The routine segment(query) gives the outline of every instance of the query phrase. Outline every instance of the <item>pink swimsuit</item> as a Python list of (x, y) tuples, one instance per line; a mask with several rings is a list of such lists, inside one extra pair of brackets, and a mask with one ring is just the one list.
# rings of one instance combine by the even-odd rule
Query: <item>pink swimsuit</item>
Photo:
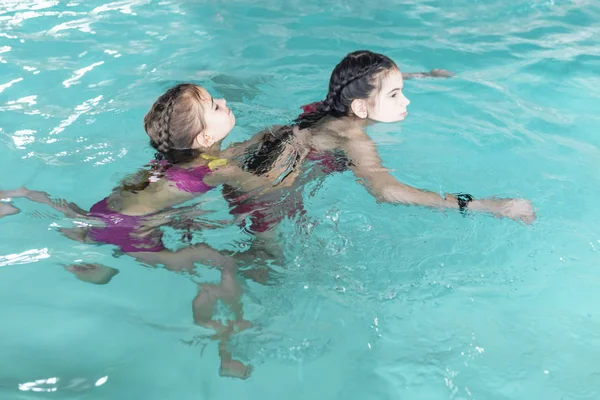
[[(102, 220), (107, 225), (103, 227), (92, 227), (88, 233), (94, 241), (118, 246), (124, 252), (158, 252), (165, 249), (162, 243), (162, 232), (156, 229), (146, 236), (136, 232), (143, 224), (144, 216), (132, 216), (123, 214), (110, 210), (107, 204), (107, 197), (92, 206), (88, 215)], [(177, 166), (173, 166), (165, 170), (165, 178), (175, 183), (178, 189), (192, 193), (205, 193), (214, 188), (205, 184), (203, 178), (211, 172), (208, 166), (186, 169)]]

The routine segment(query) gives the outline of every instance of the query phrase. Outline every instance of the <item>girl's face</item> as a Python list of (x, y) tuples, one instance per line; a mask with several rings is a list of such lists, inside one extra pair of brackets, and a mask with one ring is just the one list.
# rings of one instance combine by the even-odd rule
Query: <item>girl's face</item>
[(367, 103), (367, 118), (377, 122), (397, 122), (403, 120), (407, 114), (407, 107), (411, 102), (403, 95), (403, 80), (401, 71), (396, 68), (385, 73), (380, 82), (380, 88), (373, 93)]
[[(235, 117), (232, 111), (226, 105), (225, 99), (214, 99), (209, 93), (202, 89), (204, 91), (200, 105), (203, 110), (203, 118), (205, 127), (204, 131), (200, 134), (201, 138), (200, 143), (209, 148), (214, 143), (222, 141), (229, 133), (235, 125)], [(208, 141), (206, 143), (202, 143), (202, 140)]]

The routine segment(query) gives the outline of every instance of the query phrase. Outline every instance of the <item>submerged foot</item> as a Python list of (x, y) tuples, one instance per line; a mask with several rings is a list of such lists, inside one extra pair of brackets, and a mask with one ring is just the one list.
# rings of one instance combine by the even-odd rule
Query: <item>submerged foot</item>
[(83, 263), (81, 264), (76, 264), (65, 266), (66, 270), (72, 273), (80, 280), (89, 283), (101, 285), (109, 283), (110, 281), (119, 271), (116, 269), (99, 264)]
[(13, 206), (9, 203), (0, 202), (0, 218), (5, 217), (3, 216), (13, 215), (19, 213), (20, 211), (19, 209)]
[(253, 370), (252, 366), (247, 366), (239, 361), (237, 360), (230, 360), (232, 361), (222, 362), (219, 371), (219, 375), (223, 377), (229, 377), (241, 379), (245, 380), (249, 378)]

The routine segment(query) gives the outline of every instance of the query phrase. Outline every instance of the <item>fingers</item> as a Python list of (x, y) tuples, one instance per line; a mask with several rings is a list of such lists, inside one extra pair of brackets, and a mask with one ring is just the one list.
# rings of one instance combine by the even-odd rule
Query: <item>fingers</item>
[(437, 77), (451, 77), (455, 76), (455, 73), (442, 69), (434, 69), (430, 71), (430, 76)]

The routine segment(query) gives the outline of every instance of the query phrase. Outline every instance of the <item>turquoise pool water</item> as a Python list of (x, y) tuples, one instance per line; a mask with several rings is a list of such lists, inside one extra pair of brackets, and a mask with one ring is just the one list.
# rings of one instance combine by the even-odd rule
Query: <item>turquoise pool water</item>
[[(600, 7), (593, 1), (354, 1), (121, 1), (112, 3), (45, 0), (0, 3), (0, 189), (25, 185), (89, 207), (108, 193), (122, 176), (139, 168), (151, 158), (141, 120), (153, 100), (172, 83), (192, 80), (227, 98), (239, 121), (229, 139), (238, 141), (273, 123), (284, 123), (298, 114), (299, 106), (323, 98), (331, 69), (349, 51), (364, 48), (389, 54), (406, 72), (444, 68), (458, 73), (453, 80), (408, 80), (405, 91), (411, 101), (409, 118), (401, 124), (377, 125), (370, 130), (386, 165), (405, 183), (433, 190), (531, 198), (538, 211), (538, 221), (531, 227), (504, 220), (377, 204), (348, 173), (332, 176), (306, 200), (310, 217), (319, 224), (299, 234), (290, 220), (280, 227), (288, 261), (280, 284), (266, 287), (246, 282), (244, 302), (247, 315), (259, 327), (239, 334), (231, 344), (234, 357), (254, 365), (253, 375), (247, 382), (218, 377), (217, 343), (197, 338), (205, 332), (193, 324), (190, 307), (198, 285), (185, 276), (143, 268), (127, 257), (113, 258), (113, 247), (83, 245), (64, 238), (55, 229), (70, 222), (47, 208), (16, 200), (23, 213), (0, 220), (0, 399), (13, 399), (335, 399), (592, 399), (600, 397), (600, 236), (598, 202), (600, 195), (600, 116)], [(122, 271), (106, 286), (81, 283), (60, 266), (81, 259), (108, 265)], [(237, 248), (248, 239), (233, 227), (197, 236), (219, 248)], [(225, 211), (225, 203), (216, 193), (208, 196), (212, 208)], [(207, 271), (206, 280), (218, 279), (214, 272)]]

